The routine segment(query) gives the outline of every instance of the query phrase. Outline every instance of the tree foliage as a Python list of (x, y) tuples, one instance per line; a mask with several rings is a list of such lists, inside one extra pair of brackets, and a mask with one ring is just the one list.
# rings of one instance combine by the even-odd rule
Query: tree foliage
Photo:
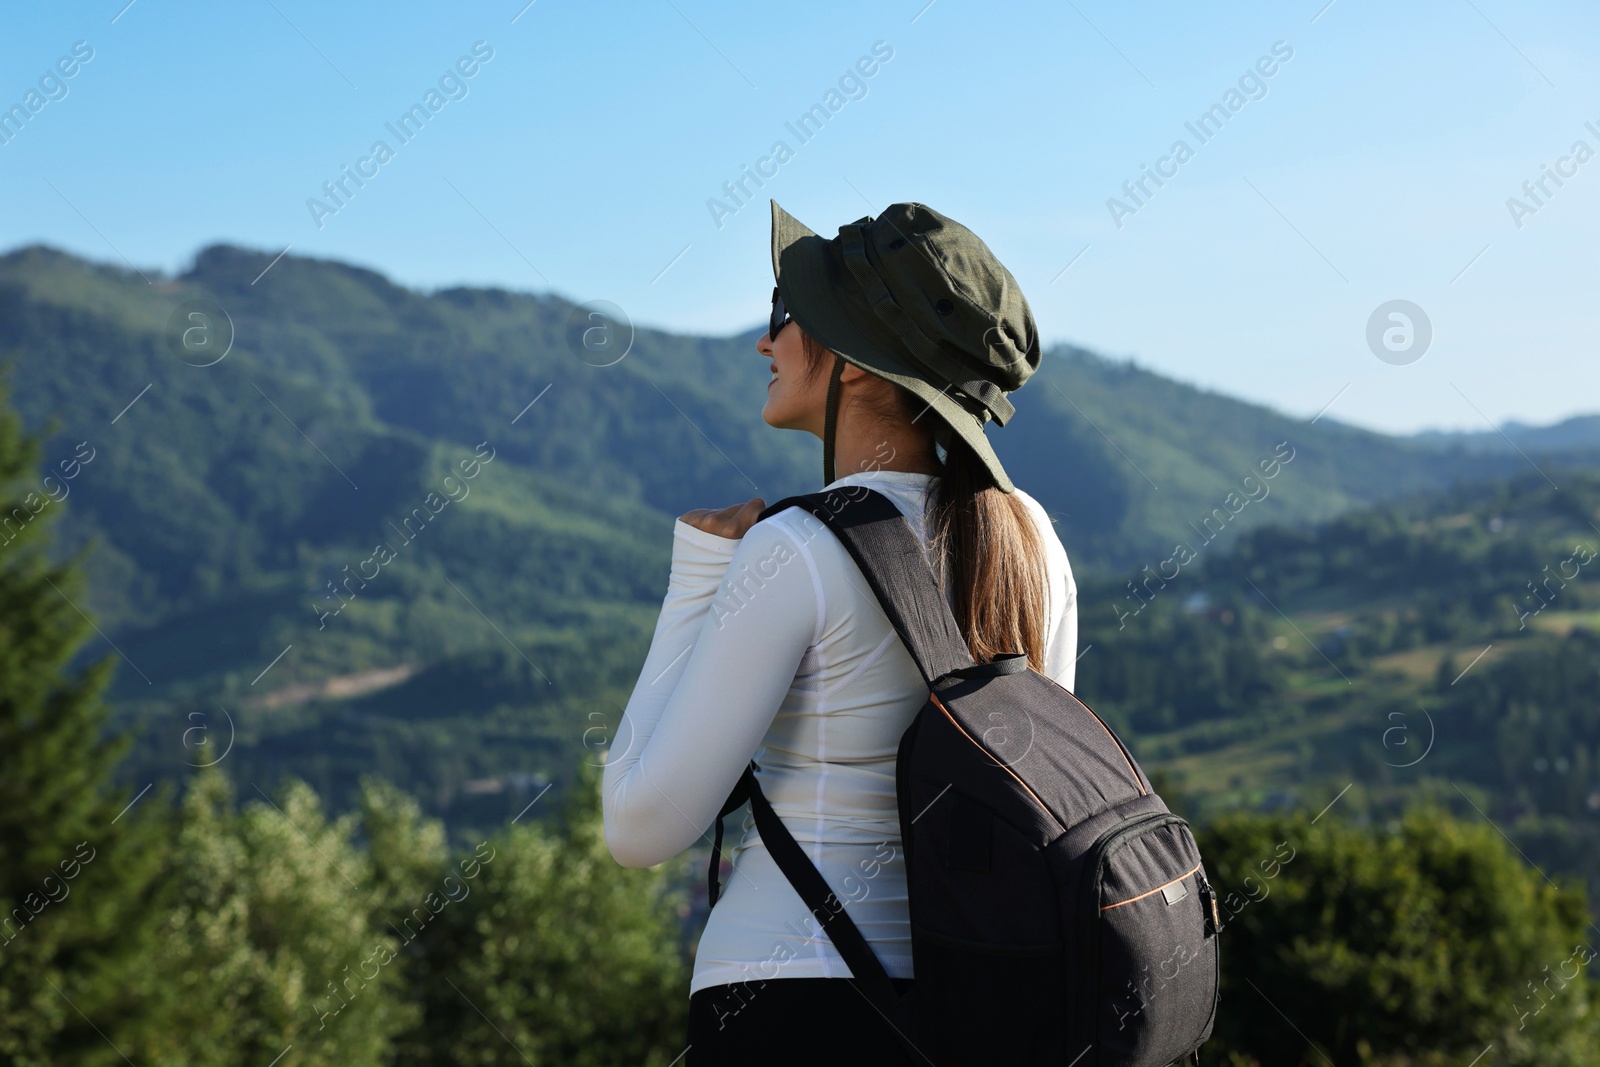
[(66, 665), (94, 636), (93, 623), (79, 608), (85, 597), (82, 560), (88, 549), (55, 564), (47, 556), (50, 528), (63, 506), (57, 500), (65, 470), (38, 472), (39, 443), (23, 434), (16, 416), (0, 401), (0, 752), (4, 760), (0, 781), (0, 1061), (30, 1067), (74, 1060), (86, 1064), (119, 1060), (100, 1032), (136, 1017), (140, 1007), (130, 988), (133, 975), (151, 946), (164, 850), (166, 789), (139, 800), (132, 790), (111, 788), (111, 775), (127, 740), (105, 734), (108, 710), (102, 696), (117, 657), (110, 651), (78, 673)]
[(1400, 1067), (1467, 1063), (1491, 1045), (1496, 1064), (1589, 1065), (1600, 1051), (1600, 999), (1586, 967), (1598, 942), (1581, 892), (1558, 888), (1522, 863), (1492, 826), (1457, 821), (1441, 810), (1418, 808), (1388, 828), (1363, 828), (1329, 815), (1314, 823), (1306, 815), (1229, 815), (1204, 830), (1200, 844), (1230, 920), (1223, 934), (1223, 1000), (1213, 1046), (1237, 1064), (1291, 1067), (1332, 1062)]
[(616, 1064), (667, 1065), (682, 1053), (686, 1020), (688, 977), (682, 954), (676, 895), (667, 893), (662, 871), (621, 869), (605, 846), (599, 811), (597, 775), (586, 766), (568, 800), (560, 828), (533, 821), (508, 827), (474, 851), (482, 863), (478, 884), (425, 948), (428, 973), (449, 980), (430, 984), (428, 1014), (416, 1052), (399, 1062), (421, 1066), (448, 1047), (462, 1065), (511, 1063), (510, 1045), (534, 1063), (594, 1067)]
[[(374, 921), (383, 892), (368, 856), (352, 843), (356, 815), (327, 820), (317, 797), (302, 783), (290, 783), (276, 799), (262, 795), (234, 810), (231, 786), (219, 770), (209, 769), (196, 776), (185, 798), (169, 871), (176, 898), (162, 917), (162, 946), (151, 961), (152, 1025), (143, 1028), (135, 1044), (144, 1061), (210, 1067), (244, 1063), (276, 1063), (281, 1067), (387, 1064), (393, 1037), (413, 1022), (416, 1013), (398, 997), (405, 977), (395, 963), (400, 939)], [(385, 844), (404, 846), (391, 834)]]

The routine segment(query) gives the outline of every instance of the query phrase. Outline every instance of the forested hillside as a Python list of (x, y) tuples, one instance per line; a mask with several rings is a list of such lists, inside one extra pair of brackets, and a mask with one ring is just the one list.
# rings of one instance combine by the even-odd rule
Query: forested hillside
[[(141, 782), (184, 774), (212, 742), (249, 781), (302, 774), (338, 810), (354, 804), (357, 772), (382, 773), (464, 828), (514, 812), (579, 759), (597, 760), (635, 677), (665, 582), (672, 516), (690, 508), (814, 489), (820, 463), (816, 441), (765, 427), (758, 414), (766, 370), (750, 332), (729, 338), (685, 338), (616, 322), (584, 340), (597, 321), (560, 296), (463, 289), (421, 294), (349, 265), (214, 246), (179, 278), (145, 277), (34, 246), (0, 258), (0, 355), (25, 427), (45, 434), (44, 467), (63, 478), (40, 490), (44, 508), (71, 497), (59, 530), (61, 551), (93, 544), (85, 604), (104, 641), (84, 657), (115, 648), (120, 664), (110, 691), (120, 722), (143, 730), (125, 775)], [(1331, 519), (1361, 505), (1525, 472), (1524, 458), (1427, 445), (1341, 426), (1330, 414), (1310, 424), (1070, 348), (1056, 348), (1018, 399), (1017, 419), (993, 436), (1014, 478), (1050, 509), (1085, 590), (1085, 697), (1128, 705), (1105, 672), (1117, 642), (1098, 638), (1131, 580), (1173, 565), (1175, 541), (1188, 537), (1210, 568), (1249, 530)], [(1166, 753), (1172, 729), (1260, 732), (1272, 707), (1226, 694), (1255, 691), (1233, 672), (1214, 693), (1197, 677), (1177, 705), (1145, 705), (1130, 725)], [(1188, 645), (1138, 650), (1137, 655), (1193, 656), (1217, 635), (1202, 626)], [(1155, 634), (1178, 598), (1169, 595), (1139, 618), (1139, 632)], [(1585, 452), (1537, 453), (1542, 468), (1564, 471)], [(1303, 581), (1289, 573), (1255, 580), (1275, 600), (1282, 581)], [(1333, 584), (1328, 590), (1368, 598), (1379, 590)], [(1277, 551), (1267, 533), (1240, 552)]]
[(1374, 507), (1311, 527), (1264, 527), (1186, 570), (1160, 566), (1080, 590), (1088, 611), (1078, 686), (1089, 702), (1128, 730), (1142, 759), (1159, 767), (1200, 812), (1279, 806), (1318, 808), (1350, 786), (1340, 804), (1380, 816), (1427, 797), (1472, 817), (1491, 818), (1551, 871), (1581, 875), (1600, 890), (1600, 473), (1568, 471), (1555, 487), (1538, 474)]

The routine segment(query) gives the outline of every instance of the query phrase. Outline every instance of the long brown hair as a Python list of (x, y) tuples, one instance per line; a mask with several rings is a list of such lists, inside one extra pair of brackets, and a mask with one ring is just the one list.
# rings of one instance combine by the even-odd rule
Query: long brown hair
[[(936, 491), (928, 500), (929, 542), (942, 585), (954, 589), (954, 615), (975, 662), (988, 663), (1001, 653), (1026, 653), (1030, 667), (1043, 671), (1047, 596), (1044, 552), (1037, 526), (1022, 499), (999, 489), (985, 465), (961, 438), (953, 435), (942, 462)], [(926, 411), (925, 403), (900, 385), (879, 378), (885, 388), (878, 398), (863, 398), (858, 402), (881, 421), (914, 422)], [(802, 330), (807, 382), (814, 381), (837, 357)]]

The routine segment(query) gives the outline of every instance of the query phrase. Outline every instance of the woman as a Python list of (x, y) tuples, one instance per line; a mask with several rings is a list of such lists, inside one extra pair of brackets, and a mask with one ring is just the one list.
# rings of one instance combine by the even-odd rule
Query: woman
[[(842, 545), (814, 518), (793, 507), (758, 522), (760, 498), (719, 510), (693, 510), (676, 521), (670, 583), (648, 655), (606, 763), (603, 780), (605, 837), (616, 860), (634, 868), (663, 862), (701, 841), (752, 757), (763, 792), (842, 901), (901, 992), (913, 977), (905, 878), (895, 797), (895, 757), (900, 737), (927, 697), (927, 686)], [(984, 425), (1012, 416), (1006, 394), (1020, 387), (1040, 363), (1037, 327), (1014, 279), (976, 235), (921, 204), (897, 204), (824, 240), (772, 203), (775, 286), (772, 321), (756, 349), (772, 363), (763, 421), (823, 438), (825, 487), (866, 486), (892, 499), (926, 548), (976, 663), (1006, 652), (1026, 652), (1031, 666), (1072, 689), (1077, 642), (1076, 589), (1067, 556), (1042, 506), (1012, 485), (984, 435)], [(847, 981), (849, 971), (747, 823), (727, 883), (699, 942), (691, 986), (688, 1065), (914, 1062), (878, 1011)]]

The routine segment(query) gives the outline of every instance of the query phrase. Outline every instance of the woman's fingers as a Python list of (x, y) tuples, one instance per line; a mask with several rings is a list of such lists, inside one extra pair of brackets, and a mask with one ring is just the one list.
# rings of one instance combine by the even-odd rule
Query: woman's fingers
[(736, 532), (730, 536), (741, 537), (755, 524), (766, 505), (763, 499), (755, 496), (735, 511), (734, 519)]
[(681, 516), (682, 521), (712, 535), (739, 540), (758, 519), (760, 514), (765, 508), (765, 502), (757, 496), (742, 504), (738, 504), (719, 509), (695, 509)]

